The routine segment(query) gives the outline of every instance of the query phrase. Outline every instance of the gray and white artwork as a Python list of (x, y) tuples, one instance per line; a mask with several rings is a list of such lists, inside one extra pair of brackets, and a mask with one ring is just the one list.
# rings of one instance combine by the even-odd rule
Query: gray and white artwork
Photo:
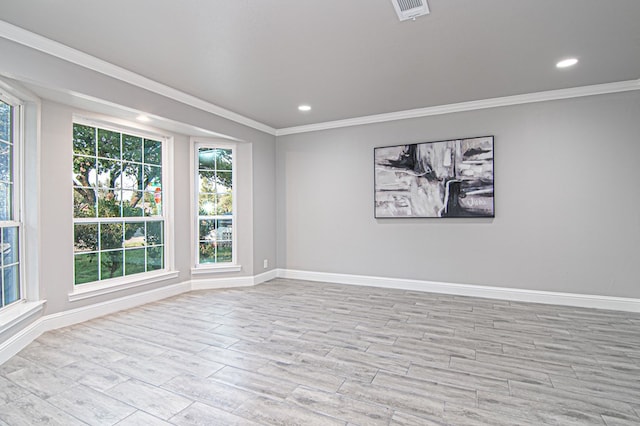
[(493, 136), (375, 148), (375, 218), (412, 217), (494, 217), (494, 209)]

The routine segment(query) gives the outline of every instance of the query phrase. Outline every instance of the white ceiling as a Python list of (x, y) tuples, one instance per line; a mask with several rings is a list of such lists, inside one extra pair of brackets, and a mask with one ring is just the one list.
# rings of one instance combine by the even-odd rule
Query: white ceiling
[[(636, 79), (640, 79), (640, 0), (428, 0), (431, 14), (412, 21), (399, 22), (390, 0), (0, 0), (0, 19), (277, 129), (323, 122), (491, 98)], [(554, 67), (557, 60), (574, 55), (581, 61), (575, 68), (559, 70)], [(296, 106), (306, 102), (314, 108), (308, 113), (299, 113)]]

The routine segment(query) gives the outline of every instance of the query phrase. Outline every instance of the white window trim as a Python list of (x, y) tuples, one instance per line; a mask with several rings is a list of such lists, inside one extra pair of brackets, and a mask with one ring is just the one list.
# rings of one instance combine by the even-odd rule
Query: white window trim
[[(17, 122), (14, 126), (14, 160), (19, 169), (14, 178), (14, 189), (18, 194), (18, 202), (13, 204), (17, 214), (15, 222), (20, 224), (19, 235), (20, 255), (20, 284), (21, 300), (5, 307), (0, 312), (0, 334), (25, 321), (40, 314), (47, 300), (40, 300), (39, 288), (40, 230), (39, 196), (40, 192), (40, 116), (41, 104), (38, 97), (26, 89), (13, 83), (9, 83), (0, 78), (0, 98), (14, 106)], [(29, 191), (24, 190), (28, 187)]]
[[(242, 267), (238, 262), (238, 236), (237, 205), (238, 201), (237, 180), (238, 173), (237, 162), (238, 144), (225, 139), (194, 137), (190, 137), (190, 162), (191, 166), (190, 183), (191, 203), (191, 261), (191, 275), (240, 272)], [(201, 264), (198, 262), (199, 256), (199, 228), (198, 224), (199, 220), (198, 195), (198, 167), (199, 161), (196, 151), (201, 146), (212, 147), (226, 149), (232, 149), (233, 153), (232, 166), (233, 173), (232, 178), (232, 206), (233, 212), (232, 217), (234, 229), (232, 243), (232, 262), (220, 264)]]
[[(180, 274), (175, 268), (174, 245), (175, 247), (173, 217), (174, 213), (173, 192), (174, 141), (172, 136), (148, 126), (143, 126), (113, 118), (85, 114), (79, 115), (73, 114), (72, 124), (75, 123), (123, 133), (131, 132), (138, 136), (162, 141), (162, 178), (163, 214), (162, 219), (164, 223), (164, 265), (163, 269), (76, 285), (71, 281), (71, 290), (68, 294), (69, 301), (76, 301), (108, 294), (176, 278)], [(70, 191), (70, 206), (73, 206), (73, 191)], [(71, 214), (73, 232), (75, 221)], [(126, 221), (127, 217), (119, 218)], [(153, 221), (153, 216), (148, 218)]]
[[(143, 286), (175, 278), (179, 275), (179, 271), (171, 271), (159, 270), (122, 277), (104, 280), (91, 283), (77, 285), (73, 292), (69, 293), (68, 298), (71, 302), (113, 293), (124, 290)], [(140, 276), (134, 280), (130, 278), (137, 275)]]
[(32, 301), (22, 300), (6, 307), (0, 313), (0, 335), (6, 331), (26, 320), (39, 314), (43, 311), (46, 301)]

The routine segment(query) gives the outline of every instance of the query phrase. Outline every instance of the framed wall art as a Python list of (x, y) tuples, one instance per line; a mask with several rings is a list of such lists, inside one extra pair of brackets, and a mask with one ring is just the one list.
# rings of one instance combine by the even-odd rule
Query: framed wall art
[(456, 217), (494, 217), (494, 136), (477, 137), (374, 148), (375, 178), (375, 218), (433, 218)]

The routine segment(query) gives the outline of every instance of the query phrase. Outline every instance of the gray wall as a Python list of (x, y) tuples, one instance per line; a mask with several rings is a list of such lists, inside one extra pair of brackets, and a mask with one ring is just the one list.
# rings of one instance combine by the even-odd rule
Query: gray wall
[[(640, 199), (637, 194), (640, 124), (640, 92), (631, 92), (466, 112), (278, 137), (277, 146), (278, 228), (278, 266), (288, 269), (385, 277), (612, 296), (639, 297)], [(373, 147), (485, 135), (495, 135), (495, 171), (496, 217), (491, 219), (373, 219)]]

